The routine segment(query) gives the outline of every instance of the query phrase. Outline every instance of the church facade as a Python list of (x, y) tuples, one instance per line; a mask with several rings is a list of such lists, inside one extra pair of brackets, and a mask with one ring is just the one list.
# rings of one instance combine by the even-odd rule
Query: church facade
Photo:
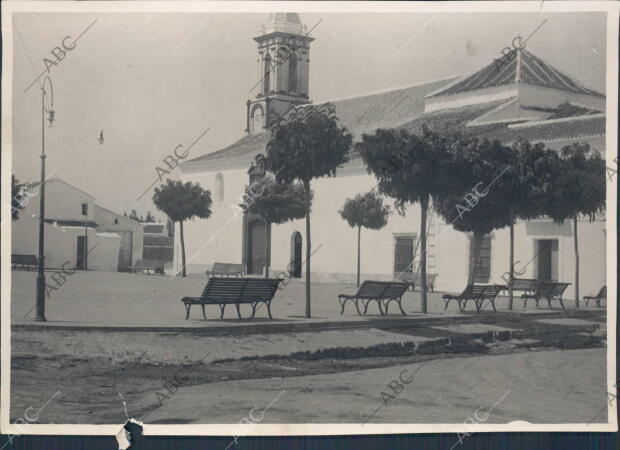
[[(605, 156), (605, 96), (589, 88), (525, 49), (516, 51), (512, 59), (499, 67), (491, 61), (488, 65), (465, 77), (440, 79), (406, 87), (333, 102), (340, 121), (357, 139), (380, 128), (398, 128), (416, 132), (424, 125), (439, 132), (458, 130), (501, 141), (508, 145), (522, 137), (558, 149), (573, 142), (585, 142)], [(245, 135), (230, 146), (185, 162), (181, 166), (182, 180), (196, 182), (212, 192), (214, 203), (211, 219), (188, 222), (185, 226), (188, 272), (203, 272), (215, 262), (243, 263), (248, 274), (260, 275), (270, 254), (272, 275), (304, 277), (302, 266), (305, 259), (305, 220), (298, 220), (266, 229), (265, 223), (238, 210), (245, 188), (257, 174), (253, 164), (256, 154), (264, 153), (269, 137), (269, 126), (291, 107), (309, 103), (309, 57), (312, 40), (297, 13), (270, 14), (262, 34), (256, 38), (260, 60), (261, 81), (259, 94), (246, 105)], [(352, 151), (349, 162), (338, 170), (336, 177), (314, 180), (312, 186), (315, 195), (312, 208), (312, 280), (354, 282), (356, 270), (356, 233), (338, 214), (345, 201), (376, 186), (376, 179), (368, 174), (360, 157)], [(574, 257), (572, 224), (557, 225), (545, 218), (519, 223), (515, 227), (515, 269), (519, 277), (557, 280), (572, 283), (565, 297), (574, 297)], [(403, 272), (416, 272), (419, 262), (420, 210), (418, 205), (409, 205), (404, 216), (393, 213), (383, 230), (362, 230), (362, 279), (391, 280)], [(464, 233), (458, 232), (435, 215), (431, 215), (428, 232), (428, 272), (437, 274), (435, 289), (445, 291), (460, 291), (466, 284), (470, 260), (471, 239)], [(597, 292), (606, 279), (606, 233), (604, 217), (591, 222), (584, 219), (579, 225), (580, 241), (580, 295)], [(502, 283), (508, 269), (509, 237), (507, 228), (495, 231), (485, 238), (475, 280), (481, 283)], [(180, 245), (175, 242), (175, 267), (180, 268)], [(271, 232), (271, 249), (266, 248), (266, 231)]]

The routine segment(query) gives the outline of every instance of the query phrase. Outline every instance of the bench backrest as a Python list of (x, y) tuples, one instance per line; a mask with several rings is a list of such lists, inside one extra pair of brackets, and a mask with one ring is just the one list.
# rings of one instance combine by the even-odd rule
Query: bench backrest
[(275, 294), (281, 279), (239, 278), (210, 278), (201, 295), (203, 300), (213, 300), (223, 302), (250, 301), (271, 300)]
[(405, 282), (370, 281), (367, 280), (363, 282), (355, 296), (359, 298), (379, 299), (380, 298), (400, 298), (408, 288), (409, 284)]
[(138, 259), (136, 262), (134, 267), (140, 269), (163, 269), (164, 267), (165, 262), (161, 260), (143, 259)]
[(485, 285), (484, 288), (483, 294), (486, 298), (490, 298), (494, 299), (504, 287), (500, 285)]
[(511, 283), (513, 290), (524, 291), (535, 291), (538, 284), (539, 280), (534, 279), (530, 279), (514, 278)]
[(243, 264), (223, 263), (215, 262), (211, 270), (212, 273), (218, 273), (227, 274), (234, 273), (243, 274), (244, 270)]
[(547, 281), (541, 281), (538, 285), (536, 292), (536, 297), (548, 297), (559, 296), (563, 294), (563, 293), (570, 283), (562, 283)]
[(485, 294), (485, 290), (490, 286), (486, 285), (468, 284), (464, 290), (461, 294), (460, 297), (474, 298), (478, 298), (484, 294)]
[(12, 254), (11, 257), (11, 262), (16, 264), (20, 264), (37, 265), (38, 263), (37, 259), (35, 255)]

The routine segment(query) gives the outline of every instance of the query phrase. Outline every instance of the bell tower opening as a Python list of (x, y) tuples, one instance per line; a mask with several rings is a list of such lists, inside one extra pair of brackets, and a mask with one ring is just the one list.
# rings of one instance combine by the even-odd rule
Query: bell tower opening
[[(308, 95), (309, 91), (309, 57), (310, 43), (315, 39), (308, 36), (307, 27), (302, 24), (299, 14), (295, 13), (271, 13), (262, 28), (262, 33), (253, 39), (257, 42), (260, 65), (260, 81), (256, 86), (258, 92), (255, 98), (248, 101), (247, 114), (247, 127), (246, 131), (250, 134), (259, 134), (269, 128), (276, 118), (285, 115), (292, 107), (310, 102)], [(258, 127), (256, 104), (261, 106), (263, 125)]]

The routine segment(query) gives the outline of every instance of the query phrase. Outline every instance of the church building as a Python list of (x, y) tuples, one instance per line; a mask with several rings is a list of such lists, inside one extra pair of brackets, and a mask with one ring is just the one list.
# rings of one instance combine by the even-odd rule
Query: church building
[[(444, 78), (405, 87), (332, 102), (340, 121), (357, 140), (379, 128), (396, 128), (416, 132), (424, 125), (439, 132), (459, 130), (510, 144), (522, 137), (558, 150), (569, 143), (584, 142), (605, 156), (605, 95), (595, 91), (525, 49), (520, 49), (510, 60), (499, 66), (493, 62), (473, 73), (459, 78)], [(301, 267), (305, 258), (305, 223), (304, 219), (271, 226), (271, 248), (266, 248), (266, 223), (238, 211), (245, 188), (259, 174), (253, 164), (256, 155), (263, 153), (270, 138), (269, 126), (291, 107), (311, 103), (309, 88), (309, 68), (312, 39), (297, 13), (275, 13), (270, 15), (261, 34), (255, 38), (260, 62), (261, 83), (259, 95), (247, 101), (245, 123), (240, 123), (241, 138), (230, 146), (181, 163), (182, 180), (196, 182), (213, 193), (213, 213), (210, 219), (190, 221), (185, 226), (188, 272), (203, 272), (216, 262), (241, 263), (249, 275), (261, 275), (270, 253), (272, 277), (281, 272), (300, 278), (305, 275)], [(360, 156), (352, 148), (349, 162), (338, 170), (336, 177), (313, 180), (314, 199), (312, 209), (312, 281), (355, 282), (357, 234), (338, 214), (346, 199), (370, 190), (378, 183), (367, 171)], [(574, 298), (574, 256), (572, 223), (558, 225), (546, 218), (516, 223), (515, 229), (515, 268), (522, 278), (548, 279), (572, 283), (564, 297)], [(409, 205), (404, 217), (394, 212), (382, 230), (362, 230), (361, 255), (362, 279), (391, 280), (404, 271), (417, 271), (419, 261), (420, 205)], [(466, 286), (470, 257), (471, 238), (456, 230), (431, 213), (428, 235), (428, 272), (436, 274), (435, 290), (460, 291)], [(595, 293), (605, 282), (605, 219), (598, 217), (593, 223), (585, 219), (579, 224), (580, 242), (580, 295)], [(504, 284), (502, 277), (509, 268), (509, 232), (508, 228), (495, 231), (485, 237), (475, 282)], [(181, 267), (178, 237), (175, 233), (175, 268)]]

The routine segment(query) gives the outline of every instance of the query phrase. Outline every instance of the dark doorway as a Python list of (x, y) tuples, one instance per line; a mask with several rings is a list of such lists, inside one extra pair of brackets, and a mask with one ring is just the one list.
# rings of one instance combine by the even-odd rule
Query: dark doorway
[(558, 262), (558, 239), (542, 239), (536, 241), (537, 243), (536, 249), (537, 255), (537, 279), (541, 280), (558, 281), (558, 276), (557, 270)]
[(86, 266), (86, 255), (87, 241), (85, 236), (77, 236), (77, 263), (76, 268), (79, 270), (85, 270)]
[(247, 274), (258, 275), (264, 274), (263, 273), (266, 261), (267, 250), (266, 241), (266, 227), (263, 221), (256, 220), (249, 223), (248, 228), (247, 261)]
[(293, 278), (301, 278), (302, 270), (302, 235), (298, 232), (294, 232), (291, 239), (291, 260), (289, 268), (290, 276)]

